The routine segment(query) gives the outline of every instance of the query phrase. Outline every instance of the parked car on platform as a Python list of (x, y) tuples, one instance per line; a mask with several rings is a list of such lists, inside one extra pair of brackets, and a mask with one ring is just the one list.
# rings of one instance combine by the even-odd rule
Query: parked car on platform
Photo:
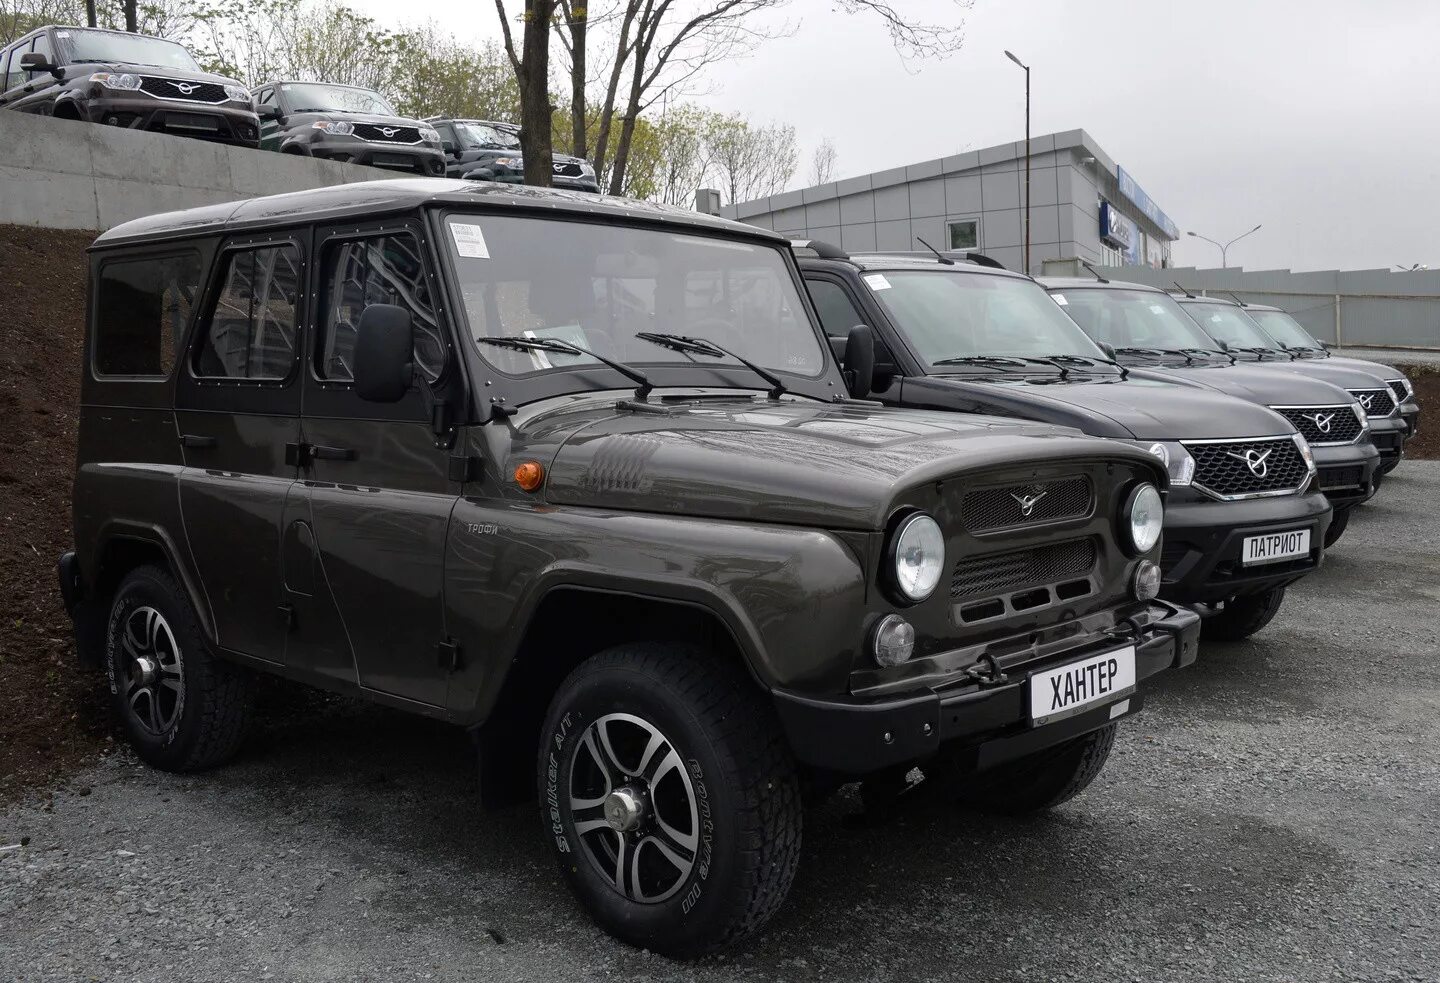
[(235, 80), (203, 71), (186, 48), (175, 42), (145, 35), (106, 30), (52, 25), (38, 28), (0, 51), (0, 108), (133, 129), (172, 134), (249, 147), (258, 146), (259, 126), (249, 91)]
[(310, 81), (277, 81), (262, 84), (255, 89), (255, 107), (260, 119), (262, 149), (271, 150), (393, 170), (408, 171), (424, 176), (441, 176), (446, 171), (438, 134), (431, 126), (421, 121), (400, 116), (383, 95), (368, 88)]
[[(1199, 617), (1157, 598), (1167, 467), (1139, 446), (1016, 419), (890, 410), (867, 400), (869, 373), (845, 378), (816, 322), (786, 240), (768, 231), (655, 204), (477, 182), (412, 179), (344, 185), (142, 218), (106, 231), (89, 252), (91, 285), (73, 498), (75, 547), (58, 566), (82, 661), (107, 670), (115, 714), (140, 758), (171, 771), (207, 768), (235, 754), (245, 729), (251, 670), (282, 675), (466, 726), (478, 742), (484, 802), (538, 797), (542, 836), (560, 871), (594, 919), (621, 939), (668, 955), (693, 956), (760, 930), (786, 897), (803, 836), (802, 789), (862, 780), (870, 803), (906, 795), (917, 767), (928, 785), (1002, 814), (1045, 810), (1089, 786), (1108, 758), (1119, 721), (1140, 709), (1149, 678), (1196, 659)], [(858, 365), (872, 336), (864, 327), (846, 337), (849, 365)]]
[[(1109, 357), (1028, 277), (984, 264), (984, 259), (909, 253), (848, 255), (830, 244), (810, 241), (795, 243), (802, 271), (821, 322), (838, 351), (852, 326), (865, 323), (877, 333), (874, 397), (887, 405), (1015, 417), (1074, 427), (1090, 435), (1125, 441), (1150, 452), (1168, 468), (1170, 483), (1162, 558), (1161, 597), (1202, 609), (1205, 637), (1233, 641), (1250, 636), (1270, 622), (1281, 607), (1288, 586), (1319, 566), (1331, 521), (1331, 506), (1315, 486), (1315, 467), (1308, 445), (1288, 420), (1265, 407), (1214, 392), (1134, 377)], [(1065, 491), (1041, 488), (1026, 499), (1038, 516), (1065, 505)]]
[[(433, 117), (426, 120), (439, 132), (446, 158), (446, 174), (451, 177), (519, 184), (524, 182), (524, 165), (518, 127), (509, 123), (440, 117)], [(552, 156), (551, 187), (596, 193), (600, 191), (594, 167), (584, 159), (555, 152)]]
[(1270, 407), (1294, 424), (1310, 445), (1318, 470), (1316, 485), (1330, 501), (1335, 511), (1328, 539), (1333, 543), (1347, 527), (1352, 508), (1375, 494), (1380, 454), (1370, 438), (1370, 418), (1356, 397), (1338, 385), (1290, 372), (1275, 371), (1271, 363), (1238, 364), (1236, 354), (1224, 351), (1164, 290), (1139, 284), (1108, 280), (1075, 278), (1042, 278), (1054, 301), (1095, 341), (1105, 347), (1136, 376), (1215, 390)]

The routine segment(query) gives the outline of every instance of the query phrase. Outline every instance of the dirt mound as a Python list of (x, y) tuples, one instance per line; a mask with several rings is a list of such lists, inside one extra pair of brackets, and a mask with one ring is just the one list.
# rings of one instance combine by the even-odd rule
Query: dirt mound
[(71, 542), (70, 496), (74, 462), (86, 288), (86, 250), (95, 233), (0, 226), (0, 298), (4, 298), (4, 319), (0, 326), (0, 558), (0, 750), (0, 802), (14, 798), (20, 791), (104, 750), (109, 729), (97, 679), (75, 672), (70, 627), (58, 591), (55, 563)]
[(1407, 458), (1426, 459), (1440, 458), (1440, 422), (1434, 417), (1440, 406), (1440, 369), (1432, 365), (1397, 365), (1409, 377), (1416, 390), (1416, 397), (1422, 407), (1422, 419), (1420, 432), (1405, 445)]

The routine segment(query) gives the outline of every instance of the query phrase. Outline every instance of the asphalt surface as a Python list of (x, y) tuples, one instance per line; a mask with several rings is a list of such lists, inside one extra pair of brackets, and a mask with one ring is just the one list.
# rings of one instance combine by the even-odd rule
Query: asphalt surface
[(914, 810), (877, 829), (852, 822), (858, 801), (846, 794), (807, 816), (805, 856), (789, 902), (763, 937), (726, 955), (688, 966), (625, 948), (598, 932), (565, 892), (543, 851), (533, 810), (481, 813), (466, 740), (444, 727), (344, 701), (321, 702), (305, 713), (278, 716), (232, 767), (197, 777), (155, 773), (120, 753), (45, 799), (0, 812), (0, 980), (658, 980), (1297, 981), (1440, 980), (1440, 519), (1440, 462), (1405, 462), (1354, 520), (1322, 571), (1293, 590), (1278, 620), (1251, 643), (1206, 646), (1199, 662), (1153, 689), (1145, 712), (1123, 725), (1113, 760), (1092, 789), (1044, 818), (1012, 823), (951, 809)]

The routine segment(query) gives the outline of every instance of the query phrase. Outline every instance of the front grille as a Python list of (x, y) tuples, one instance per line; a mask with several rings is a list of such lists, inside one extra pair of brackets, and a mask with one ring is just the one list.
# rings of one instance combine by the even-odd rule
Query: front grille
[(1350, 406), (1321, 406), (1323, 407), (1283, 408), (1277, 410), (1296, 427), (1309, 443), (1321, 445), (1351, 443), (1361, 434), (1361, 427), (1359, 418)]
[(961, 559), (953, 567), (950, 595), (956, 600), (991, 596), (1007, 592), (1047, 585), (1088, 574), (1094, 566), (1097, 558), (1095, 543), (1089, 538), (1008, 552)]
[(1225, 499), (1243, 496), (1284, 493), (1298, 489), (1308, 475), (1308, 465), (1294, 441), (1288, 437), (1217, 443), (1183, 442), (1197, 463), (1192, 484), (1218, 498)]
[(1379, 388), (1377, 389), (1367, 389), (1349, 390), (1369, 415), (1382, 417), (1390, 415), (1396, 408), (1397, 404), (1389, 388)]
[(1318, 470), (1317, 479), (1321, 490), (1344, 489), (1358, 487), (1363, 483), (1363, 467), (1353, 467), (1325, 468)]
[(161, 98), (214, 105), (225, 102), (228, 98), (223, 85), (211, 82), (199, 82), (151, 76), (142, 76), (140, 89), (147, 94)]
[(553, 174), (558, 176), (575, 177), (580, 176), (582, 172), (579, 164), (571, 162), (555, 162), (552, 166)]
[(1405, 383), (1401, 380), (1392, 380), (1388, 383), (1394, 394), (1397, 401), (1403, 401), (1407, 394)]
[[(973, 534), (1010, 527), (1086, 517), (1090, 514), (1093, 503), (1093, 491), (1089, 479), (1083, 476), (1073, 476), (1045, 482), (980, 489), (966, 493), (961, 502), (961, 518), (966, 529)], [(1026, 515), (1026, 504), (1031, 507)]]
[(354, 123), (354, 135), (367, 141), (384, 143), (405, 144), (414, 144), (420, 142), (418, 128), (411, 126), (388, 126), (366, 123)]

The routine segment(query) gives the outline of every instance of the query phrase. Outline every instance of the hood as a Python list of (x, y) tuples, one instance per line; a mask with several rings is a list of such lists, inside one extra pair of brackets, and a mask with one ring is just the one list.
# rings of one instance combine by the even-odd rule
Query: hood
[(382, 126), (403, 126), (419, 128), (429, 127), (430, 124), (409, 118), (379, 114), (351, 112), (339, 110), (316, 111), (291, 113), (290, 119), (300, 122), (308, 122), (312, 120), (344, 121), (354, 123), (364, 123)]
[(614, 397), (527, 419), (519, 428), (541, 439), (567, 430), (549, 464), (545, 490), (546, 501), (577, 506), (833, 528), (881, 530), (901, 494), (924, 484), (999, 468), (1068, 460), (1141, 462), (1160, 479), (1155, 459), (1136, 446), (1092, 438), (1050, 425), (971, 415), (895, 410), (866, 405), (751, 399), (691, 400), (640, 413), (617, 409)]
[(1386, 381), (1400, 379), (1405, 377), (1405, 373), (1396, 367), (1373, 361), (1336, 356), (1332, 356), (1328, 358), (1311, 360), (1311, 364), (1346, 367), (1369, 373)]
[[(512, 149), (494, 148), (474, 148), (479, 160), (491, 159), (500, 157), (523, 158), (523, 151), (519, 148)], [(552, 162), (564, 164), (585, 164), (589, 162), (578, 157), (552, 151)]]
[(1158, 369), (1132, 369), (1132, 377), (1139, 376), (1188, 386), (1206, 388), (1266, 406), (1281, 405), (1347, 405), (1355, 399), (1342, 387), (1308, 375), (1280, 370), (1273, 364), (1240, 363), (1235, 365), (1204, 366)]
[[(1213, 391), (1151, 379), (1138, 378), (1133, 374), (1127, 379), (1053, 383), (1040, 385), (980, 383), (988, 388), (1003, 388), (1026, 416), (1035, 417), (1034, 410), (1024, 411), (1023, 402), (1043, 411), (1046, 406), (1066, 406), (1082, 411), (1073, 424), (1096, 436), (1132, 437), (1139, 440), (1211, 439), (1294, 433), (1294, 428), (1284, 418), (1262, 406)], [(1102, 430), (1085, 421), (1085, 417), (1099, 414), (1116, 424), (1121, 432)]]
[(242, 87), (249, 91), (249, 87), (235, 79), (207, 72), (161, 66), (142, 65), (116, 62), (117, 63), (87, 63), (67, 66), (66, 80), (79, 78), (97, 72), (126, 73), (151, 77), (193, 82), (208, 82)]
[(1276, 364), (1271, 367), (1324, 380), (1347, 389), (1388, 388), (1387, 379), (1399, 378), (1399, 374), (1385, 375), (1364, 369), (1359, 365), (1345, 364), (1339, 360), (1325, 359), (1302, 359), (1290, 362)]

